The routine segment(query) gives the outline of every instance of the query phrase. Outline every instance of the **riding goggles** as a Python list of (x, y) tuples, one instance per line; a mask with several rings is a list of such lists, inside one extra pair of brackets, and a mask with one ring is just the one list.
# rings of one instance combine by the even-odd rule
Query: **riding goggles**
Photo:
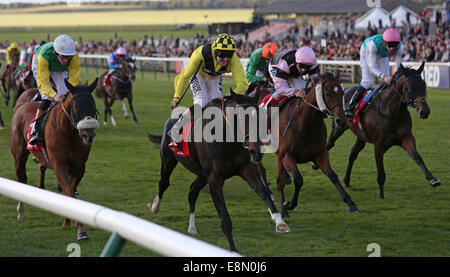
[(216, 50), (215, 54), (216, 54), (217, 57), (222, 58), (231, 58), (233, 56), (234, 52), (235, 51), (230, 51)]
[(309, 70), (311, 67), (311, 65), (306, 64), (298, 63), (298, 67), (304, 69)]
[(386, 46), (389, 48), (397, 48), (399, 46), (399, 42), (386, 42)]

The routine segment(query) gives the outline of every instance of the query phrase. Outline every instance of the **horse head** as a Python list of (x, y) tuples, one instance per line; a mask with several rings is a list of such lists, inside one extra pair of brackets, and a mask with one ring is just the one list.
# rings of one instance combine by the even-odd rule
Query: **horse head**
[(260, 92), (257, 90), (256, 94), (252, 97), (236, 94), (230, 87), (230, 96), (224, 96), (227, 106), (233, 106), (236, 116), (237, 114), (238, 134), (239, 139), (239, 131), (244, 139), (243, 145), (249, 152), (251, 162), (256, 163), (261, 162), (263, 155), (261, 151), (262, 142), (259, 137), (259, 117), (261, 113), (259, 112), (258, 101)]
[(98, 122), (96, 119), (97, 111), (95, 101), (92, 95), (92, 92), (95, 88), (99, 79), (97, 78), (88, 86), (77, 86), (75, 87), (70, 84), (66, 78), (65, 83), (71, 96), (66, 98), (66, 100), (63, 105), (63, 108), (71, 114), (67, 113), (66, 114), (74, 127), (77, 131), (84, 144), (91, 145), (95, 137), (95, 131), (99, 126)]
[(328, 72), (319, 75), (319, 79), (316, 83), (315, 90), (315, 99), (317, 103), (319, 110), (329, 117), (333, 119), (334, 124), (338, 127), (342, 127), (346, 122), (346, 117), (343, 109), (342, 98), (343, 100), (344, 91), (343, 86), (340, 82), (340, 73), (338, 70), (335, 76), (332, 73)]
[(403, 103), (416, 109), (421, 119), (427, 119), (430, 113), (430, 109), (427, 103), (426, 98), (427, 95), (426, 90), (426, 82), (422, 79), (421, 74), (423, 71), (425, 62), (423, 62), (417, 70), (409, 68), (406, 68), (401, 64), (397, 72), (394, 76), (395, 85), (397, 89), (397, 91), (401, 92), (402, 98)]
[(135, 73), (136, 68), (135, 65), (135, 59), (131, 58), (127, 58), (123, 64), (125, 68), (125, 71), (127, 76), (131, 81), (135, 81), (136, 78)]

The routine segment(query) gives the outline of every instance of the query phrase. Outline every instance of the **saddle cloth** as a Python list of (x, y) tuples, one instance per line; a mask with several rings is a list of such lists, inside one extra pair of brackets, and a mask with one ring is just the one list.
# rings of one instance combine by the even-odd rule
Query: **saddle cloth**
[(168, 146), (169, 148), (176, 156), (181, 157), (185, 157), (190, 156), (189, 146), (188, 144), (188, 140), (191, 129), (194, 122), (191, 119), (191, 121), (185, 124), (182, 130), (181, 138), (180, 147), (176, 146), (178, 145), (172, 141)]
[[(36, 120), (36, 115), (35, 115), (29, 127), (27, 134), (27, 145), (26, 149), (31, 150), (38, 150), (45, 146), (43, 141), (38, 141), (36, 145), (30, 145), (29, 142), (31, 134), (33, 122)], [(36, 126), (36, 128), (40, 128), (40, 126)]]
[(353, 118), (349, 118), (349, 120), (352, 124), (356, 125), (356, 124), (360, 123), (360, 116), (362, 112), (362, 111), (370, 101), (375, 93), (378, 92), (383, 85), (381, 85), (370, 91), (365, 92), (359, 101), (357, 106), (355, 109), (355, 114)]
[(113, 74), (105, 74), (105, 76), (103, 78), (103, 86), (106, 87), (110, 87), (110, 83), (112, 75)]

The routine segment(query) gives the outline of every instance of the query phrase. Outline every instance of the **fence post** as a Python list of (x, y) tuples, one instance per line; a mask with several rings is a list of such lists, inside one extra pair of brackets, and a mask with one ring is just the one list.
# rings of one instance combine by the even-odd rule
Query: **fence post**
[(101, 257), (114, 257), (118, 256), (119, 253), (123, 247), (126, 241), (116, 232), (114, 232), (110, 237), (107, 243), (100, 256)]

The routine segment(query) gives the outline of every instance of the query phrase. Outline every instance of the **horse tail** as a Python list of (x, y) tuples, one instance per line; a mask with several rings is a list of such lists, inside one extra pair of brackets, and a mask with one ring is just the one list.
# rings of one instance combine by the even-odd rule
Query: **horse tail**
[(163, 135), (156, 135), (148, 134), (148, 136), (149, 140), (155, 144), (160, 145), (163, 137), (161, 136)]

